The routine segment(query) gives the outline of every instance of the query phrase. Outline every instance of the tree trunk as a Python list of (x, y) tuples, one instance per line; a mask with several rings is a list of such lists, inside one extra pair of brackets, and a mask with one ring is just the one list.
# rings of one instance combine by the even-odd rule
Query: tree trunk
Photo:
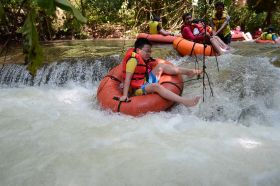
[(267, 13), (266, 19), (265, 20), (266, 26), (269, 26), (271, 23), (272, 16), (272, 12), (270, 9)]

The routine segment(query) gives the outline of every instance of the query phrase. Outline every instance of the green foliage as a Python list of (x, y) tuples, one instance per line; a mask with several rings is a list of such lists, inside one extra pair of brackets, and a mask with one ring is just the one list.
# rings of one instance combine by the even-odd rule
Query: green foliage
[(92, 24), (100, 23), (104, 23), (115, 22), (116, 23), (121, 21), (121, 18), (118, 13), (121, 8), (123, 1), (124, 0), (85, 0), (85, 4), (86, 14), (89, 19), (89, 22)]
[(38, 5), (43, 9), (49, 14), (53, 14), (57, 7), (61, 8), (63, 10), (70, 11), (74, 16), (77, 20), (83, 23), (86, 23), (87, 21), (87, 19), (67, 0), (37, 0)]
[(280, 18), (275, 15), (280, 11), (277, 10), (280, 10), (280, 1), (278, 0), (259, 0), (255, 1), (251, 0), (247, 0), (248, 7), (251, 11), (252, 10), (258, 14), (265, 12), (266, 13), (266, 17), (264, 21), (264, 26), (267, 26), (272, 24), (279, 25), (279, 23), (276, 19), (280, 20), (278, 19)]
[[(28, 67), (33, 75), (36, 73), (36, 68), (40, 66), (42, 61), (42, 52), (39, 43), (39, 39), (44, 39), (46, 40), (55, 38), (60, 39), (67, 38), (65, 39), (75, 38), (82, 39), (90, 37), (88, 36), (101, 37), (112, 36), (116, 31), (121, 32), (120, 36), (123, 36), (125, 31), (131, 35), (135, 36), (137, 32), (144, 31), (152, 15), (158, 15), (162, 17), (164, 29), (179, 30), (182, 23), (182, 14), (188, 12), (195, 12), (194, 18), (204, 18), (206, 10), (206, 19), (210, 18), (214, 9), (214, 4), (218, 1), (223, 1), (231, 18), (231, 23), (232, 28), (239, 25), (246, 31), (252, 31), (259, 27), (264, 26), (264, 23), (271, 23), (280, 29), (280, 22), (279, 18), (280, 0), (247, 0), (249, 6), (237, 6), (235, 0), (198, 0), (198, 6), (192, 7), (192, 0), (1, 0), (0, 5), (0, 19), (6, 17), (0, 21), (0, 38), (2, 42), (8, 36), (16, 41), (20, 41), (21, 36), (14, 31), (21, 27), (21, 31), (24, 39), (24, 50), (30, 63)], [(56, 11), (58, 7), (67, 12)], [(86, 26), (80, 24), (88, 22)], [(75, 7), (70, 3), (75, 2)], [(83, 16), (79, 11), (83, 11)], [(126, 37), (129, 37), (127, 33)]]
[(1, 23), (3, 16), (4, 18), (4, 11), (1, 1), (0, 4), (0, 21)]
[(36, 17), (37, 13), (35, 12), (37, 9), (36, 5), (30, 5), (36, 3), (37, 1), (37, 5), (43, 10), (49, 14), (53, 15), (56, 9), (56, 7), (58, 7), (64, 10), (71, 12), (73, 15), (79, 22), (86, 23), (87, 19), (74, 7), (70, 4), (68, 0), (35, 0), (28, 3), (30, 3), (29, 8), (31, 9), (31, 13), (29, 13), (25, 21), (23, 26), (19, 31), (19, 33), (22, 33), (24, 42), (23, 43), (23, 50), (26, 56), (26, 61), (28, 64), (28, 69), (30, 73), (34, 76), (35, 75), (38, 68), (42, 65), (43, 61), (43, 55), (41, 47), (40, 48), (38, 33), (35, 26), (36, 22)]
[(237, 26), (243, 26), (241, 27), (245, 30), (243, 31), (249, 31), (254, 32), (257, 28), (262, 27), (263, 23), (265, 19), (265, 13), (257, 14), (253, 11), (249, 9), (248, 8), (247, 6), (235, 8), (232, 8), (237, 5), (234, 5), (233, 3), (229, 9), (229, 14), (231, 17), (231, 23), (230, 21), (231, 28), (235, 28)]
[(83, 23), (86, 23), (87, 21), (87, 20), (76, 8), (71, 5), (68, 0), (53, 0), (55, 1), (55, 5), (64, 10), (72, 12), (72, 13), (77, 20)]
[(134, 23), (134, 19), (133, 19), (135, 15), (135, 13), (134, 9), (129, 9), (128, 6), (128, 0), (126, 0), (122, 3), (121, 7), (118, 12), (119, 17), (122, 18), (122, 22), (124, 22), (126, 26), (132, 26)]
[(39, 44), (38, 35), (34, 24), (35, 22), (34, 16), (36, 11), (32, 10), (27, 17), (23, 26), (19, 31), (23, 35), (25, 43), (24, 41), (23, 46), (24, 52), (26, 55), (27, 59), (26, 59), (29, 63), (28, 68), (29, 72), (34, 76), (35, 76), (37, 69), (37, 68), (41, 66), (43, 62), (43, 55), (42, 50)]
[(256, 0), (258, 1), (254, 0), (247, 0), (248, 7), (253, 10), (257, 12), (256, 13), (268, 12), (272, 12), (276, 10), (278, 7), (279, 9), (280, 1), (278, 0)]

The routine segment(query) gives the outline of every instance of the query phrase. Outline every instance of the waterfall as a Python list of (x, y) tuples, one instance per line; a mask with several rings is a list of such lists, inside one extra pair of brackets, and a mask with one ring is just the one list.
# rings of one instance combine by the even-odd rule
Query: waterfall
[(111, 56), (109, 57), (104, 57), (92, 59), (70, 59), (52, 63), (50, 64), (46, 64), (41, 68), (37, 72), (36, 76), (33, 78), (24, 65), (16, 64), (5, 64), (0, 67), (0, 85), (4, 86), (13, 87), (22, 86), (20, 85), (29, 86), (39, 86), (47, 84), (48, 85), (61, 86), (70, 81), (77, 82), (81, 84), (89, 83), (93, 83), (100, 80), (112, 67), (119, 63), (120, 59), (119, 56)]

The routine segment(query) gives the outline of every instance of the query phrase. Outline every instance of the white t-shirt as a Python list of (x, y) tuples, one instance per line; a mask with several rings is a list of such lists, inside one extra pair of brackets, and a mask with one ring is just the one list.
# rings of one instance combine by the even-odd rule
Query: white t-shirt
[(199, 28), (194, 28), (193, 33), (194, 35), (198, 35), (200, 33), (198, 29)]

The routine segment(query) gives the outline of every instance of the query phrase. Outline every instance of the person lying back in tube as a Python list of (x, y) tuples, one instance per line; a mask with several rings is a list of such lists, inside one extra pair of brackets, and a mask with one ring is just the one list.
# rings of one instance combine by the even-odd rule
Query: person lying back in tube
[(152, 21), (149, 22), (149, 33), (152, 34), (160, 34), (166, 36), (170, 35), (173, 36), (174, 34), (163, 29), (161, 25), (162, 20), (161, 19), (159, 16), (154, 16), (152, 20)]

